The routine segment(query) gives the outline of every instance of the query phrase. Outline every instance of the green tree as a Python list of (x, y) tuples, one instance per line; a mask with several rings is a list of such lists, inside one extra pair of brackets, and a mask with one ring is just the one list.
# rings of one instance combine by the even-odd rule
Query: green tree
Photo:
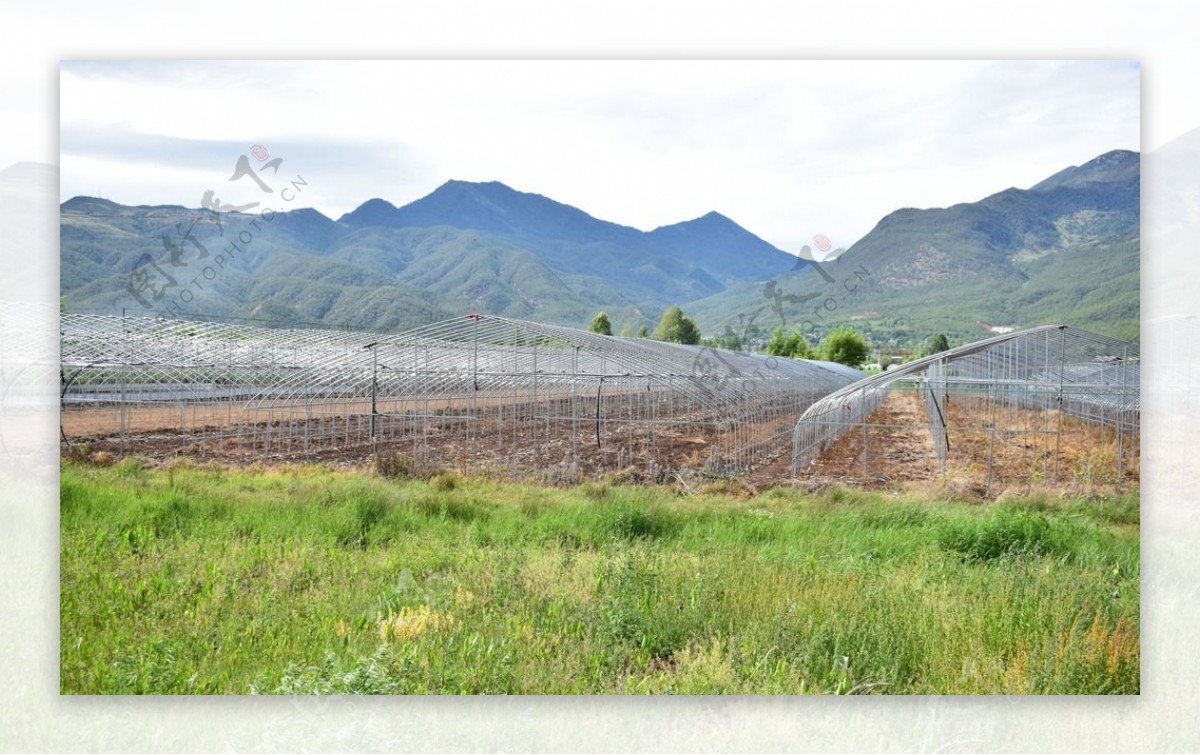
[(822, 344), (821, 355), (826, 360), (839, 363), (856, 368), (863, 364), (869, 355), (870, 349), (864, 337), (852, 328), (838, 328), (828, 334)]
[(637, 337), (645, 339), (649, 337), (648, 329), (645, 324), (641, 324), (638, 329)]
[(939, 353), (946, 351), (950, 348), (947, 337), (944, 333), (939, 333), (931, 338), (928, 348), (927, 356)]
[(701, 344), (714, 348), (720, 348), (735, 351), (741, 351), (743, 344), (741, 338), (735, 333), (730, 330), (724, 334), (713, 337), (702, 338)]
[(654, 340), (665, 341), (686, 344), (700, 344), (700, 331), (694, 320), (686, 316), (678, 306), (672, 306), (665, 311), (654, 333)]
[(620, 332), (620, 336), (624, 338), (628, 338), (633, 336), (633, 324), (627, 320), (622, 327)]
[(610, 321), (607, 315), (604, 311), (600, 311), (594, 317), (590, 324), (589, 329), (591, 332), (602, 335), (612, 336), (612, 329)]
[(766, 354), (773, 356), (779, 356), (800, 359), (812, 358), (811, 348), (806, 338), (797, 330), (785, 332), (782, 325), (775, 327), (766, 345)]

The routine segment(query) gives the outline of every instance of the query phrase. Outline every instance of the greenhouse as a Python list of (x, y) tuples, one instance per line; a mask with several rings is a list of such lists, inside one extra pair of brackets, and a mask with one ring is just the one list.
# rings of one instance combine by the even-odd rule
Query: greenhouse
[(999, 486), (1046, 484), (1113, 484), (1139, 478), (1140, 400), (1140, 357), (1138, 345), (1062, 325), (1047, 325), (978, 341), (887, 370), (825, 396), (808, 408), (793, 429), (792, 473), (798, 476), (822, 476), (871, 484), (953, 477), (966, 480), (990, 493)]
[(244, 405), (307, 364), (330, 358), (356, 356), (370, 339), (361, 334), (319, 330), (277, 330), (201, 322), (69, 314), (60, 316), (61, 365), (60, 369), (61, 429), (63, 442), (86, 438), (125, 450), (135, 438), (140, 441), (138, 453), (156, 448), (181, 447), (189, 441), (235, 439), (238, 420)]
[(599, 335), (574, 329), (482, 315), (469, 315), (395, 335), (316, 330), (277, 330), (220, 324), (79, 315), (62, 315), (62, 441), (148, 455), (182, 453), (203, 457), (255, 460), (361, 459), (371, 455), (400, 455), (406, 464), (475, 469), (558, 471), (569, 477), (630, 468), (651, 479), (682, 468), (719, 476), (740, 473), (778, 462), (784, 475), (795, 421), (816, 401), (864, 377), (858, 370), (820, 361), (779, 359), (704, 347)]

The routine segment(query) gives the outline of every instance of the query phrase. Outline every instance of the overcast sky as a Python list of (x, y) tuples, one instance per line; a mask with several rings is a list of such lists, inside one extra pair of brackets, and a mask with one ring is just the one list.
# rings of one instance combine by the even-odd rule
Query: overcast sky
[(257, 143), (282, 162), (260, 174), (268, 186), (301, 176), (308, 183), (287, 207), (311, 206), (334, 218), (375, 196), (399, 205), (418, 199), (448, 180), (497, 181), (579, 207), (594, 216), (646, 230), (719, 211), (780, 248), (795, 253), (818, 232), (847, 247), (871, 229), (884, 214), (901, 207), (934, 207), (975, 200), (1012, 186), (1027, 187), (1069, 165), (1079, 164), (1112, 149), (1139, 149), (1139, 65), (1135, 62), (767, 62), (519, 62), (64, 62), (60, 90), (62, 198), (98, 194), (121, 203), (198, 205), (209, 188), (224, 202), (283, 206), (278, 193), (267, 199), (248, 177), (230, 183), (239, 155), (258, 171), (267, 163), (250, 153)]

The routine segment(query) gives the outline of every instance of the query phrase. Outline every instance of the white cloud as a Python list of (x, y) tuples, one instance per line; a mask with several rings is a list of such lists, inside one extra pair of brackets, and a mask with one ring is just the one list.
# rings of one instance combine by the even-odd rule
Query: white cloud
[[(941, 206), (980, 198), (1013, 185), (1026, 187), (1062, 168), (1115, 148), (1139, 148), (1139, 69), (1134, 62), (765, 61), (384, 61), (372, 62), (68, 63), (62, 69), (61, 102), (64, 199), (94, 184), (95, 175), (77, 175), (68, 155), (105, 159), (107, 195), (120, 202), (195, 204), (198, 187), (163, 181), (173, 164), (211, 160), (209, 184), (226, 180), (239, 149), (264, 143), (307, 178), (314, 190), (305, 199), (334, 217), (375, 196), (403, 205), (450, 179), (497, 180), (574, 205), (598, 217), (647, 229), (718, 210), (782, 248), (795, 251), (819, 231), (847, 247), (886, 213), (901, 206)], [(215, 160), (214, 147), (231, 151), (226, 160)]]

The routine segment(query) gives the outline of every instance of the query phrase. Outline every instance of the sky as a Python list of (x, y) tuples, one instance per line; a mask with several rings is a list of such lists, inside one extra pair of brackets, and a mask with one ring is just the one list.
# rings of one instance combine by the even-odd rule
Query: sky
[[(262, 62), (67, 61), (60, 68), (60, 191), (62, 199), (96, 194), (123, 204), (180, 204), (195, 208), (209, 189), (224, 203), (315, 208), (334, 219), (376, 196), (399, 206), (418, 199), (448, 180), (496, 181), (578, 207), (592, 216), (646, 230), (718, 211), (781, 249), (797, 254), (818, 233), (847, 248), (889, 212), (902, 207), (938, 207), (973, 201), (1010, 187), (1025, 188), (1070, 165), (1078, 165), (1112, 149), (1140, 149), (1140, 65), (1135, 61), (479, 61)], [(279, 190), (268, 197), (246, 176), (230, 181), (242, 156), (268, 187), (303, 179), (285, 206)]]

